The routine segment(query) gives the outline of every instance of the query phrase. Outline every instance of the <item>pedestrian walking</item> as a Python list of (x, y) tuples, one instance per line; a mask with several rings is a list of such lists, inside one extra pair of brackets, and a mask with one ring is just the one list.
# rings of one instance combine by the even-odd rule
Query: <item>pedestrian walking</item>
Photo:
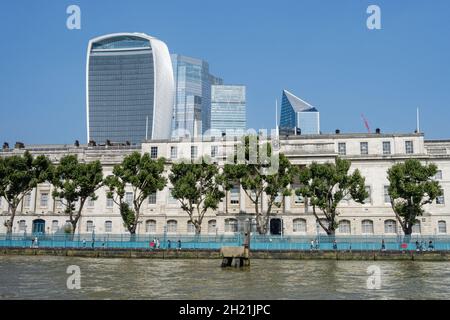
[(386, 248), (384, 239), (382, 239), (381, 247), (381, 251), (386, 251)]
[(159, 239), (156, 239), (156, 248), (159, 249), (160, 249), (160, 243)]
[(34, 242), (35, 247), (38, 248), (39, 247), (38, 242), (38, 237), (35, 237)]
[(315, 246), (315, 243), (313, 239), (310, 241), (310, 251), (313, 251)]
[(178, 250), (181, 250), (181, 245), (182, 247), (181, 241), (182, 240), (178, 240)]
[(87, 247), (86, 246), (86, 240), (84, 239), (82, 240), (83, 248)]
[(168, 240), (167, 244), (167, 248), (170, 249), (171, 249), (171, 240)]
[(415, 242), (416, 248), (416, 252), (419, 252), (420, 250), (420, 245), (418, 241)]
[(428, 246), (428, 251), (434, 251), (434, 245), (432, 240), (430, 240)]
[(337, 250), (337, 243), (335, 239), (333, 242), (333, 250)]

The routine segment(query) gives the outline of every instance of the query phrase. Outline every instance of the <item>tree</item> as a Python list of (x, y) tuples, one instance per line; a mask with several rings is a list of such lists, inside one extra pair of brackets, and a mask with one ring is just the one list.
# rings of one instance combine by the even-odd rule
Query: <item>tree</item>
[(421, 216), (424, 212), (423, 206), (432, 203), (437, 197), (442, 196), (443, 192), (438, 182), (433, 179), (437, 172), (437, 168), (435, 164), (423, 165), (417, 159), (409, 159), (402, 163), (395, 164), (388, 171), (388, 178), (390, 185), (388, 190), (391, 201), (392, 208), (402, 228), (405, 235), (411, 235), (413, 226), (417, 221), (417, 217)]
[(196, 234), (200, 234), (203, 219), (208, 209), (216, 210), (220, 202), (225, 195), (221, 188), (221, 184), (222, 178), (220, 174), (217, 165), (209, 163), (203, 160), (199, 163), (188, 163), (182, 162), (173, 164), (171, 170), (169, 177), (170, 181), (173, 185), (172, 196), (180, 202), (182, 208), (189, 216), (189, 220), (195, 226)]
[(4, 197), (9, 205), (10, 213), (9, 219), (5, 222), (5, 226), (7, 229), (7, 234), (11, 234), (13, 230), (13, 225), (17, 209), (20, 203), (26, 195), (30, 192), (40, 183), (50, 180), (51, 176), (51, 169), (52, 165), (49, 159), (45, 156), (41, 155), (33, 159), (32, 155), (26, 150), (23, 156), (15, 155), (10, 157), (0, 158), (0, 197)]
[[(121, 164), (116, 165), (113, 170), (113, 175), (107, 176), (104, 182), (108, 188), (107, 197), (113, 200), (119, 206), (124, 225), (132, 235), (135, 235), (140, 216), (140, 210), (143, 203), (150, 194), (163, 190), (167, 183), (167, 179), (163, 176), (165, 160), (163, 157), (156, 160), (151, 159), (148, 153), (142, 154), (135, 152), (125, 157)], [(130, 185), (133, 195), (132, 202), (128, 204), (126, 197), (126, 187)]]
[(76, 155), (67, 155), (62, 157), (59, 163), (54, 170), (52, 183), (55, 189), (52, 194), (54, 198), (59, 198), (64, 208), (64, 212), (69, 216), (69, 220), (71, 227), (72, 234), (76, 233), (77, 223), (82, 215), (82, 211), (85, 203), (90, 197), (93, 201), (97, 200), (96, 191), (102, 186), (103, 178), (103, 172), (101, 162), (97, 161), (86, 163), (79, 162)]
[[(261, 144), (258, 137), (246, 136), (243, 140), (242, 151), (243, 155), (242, 160), (236, 155), (232, 164), (226, 164), (224, 167), (224, 186), (226, 190), (230, 190), (236, 183), (242, 186), (243, 190), (254, 206), (255, 212), (256, 227), (259, 234), (266, 234), (268, 230), (268, 225), (273, 206), (281, 207), (282, 201), (276, 201), (279, 196), (285, 197), (291, 195), (290, 185), (293, 181), (295, 170), (286, 157), (281, 153), (276, 156), (272, 153), (271, 145), (268, 143)], [(266, 210), (263, 210), (263, 195), (266, 195)]]
[[(312, 207), (313, 213), (321, 227), (325, 230), (328, 235), (334, 235), (337, 228), (336, 218), (339, 214), (337, 207), (341, 201), (349, 196), (355, 201), (362, 204), (368, 196), (365, 186), (365, 181), (357, 168), (352, 174), (348, 174), (351, 165), (350, 161), (338, 158), (336, 158), (335, 163), (327, 163), (321, 164), (313, 162), (309, 167), (302, 168), (299, 174), (300, 188), (296, 190), (296, 194), (303, 196)], [(318, 208), (324, 217), (327, 223), (324, 223), (319, 217)]]

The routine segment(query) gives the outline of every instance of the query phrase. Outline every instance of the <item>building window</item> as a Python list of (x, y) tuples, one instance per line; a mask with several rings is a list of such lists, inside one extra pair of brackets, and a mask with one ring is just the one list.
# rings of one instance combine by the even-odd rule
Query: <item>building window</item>
[[(30, 208), (31, 204), (31, 193), (29, 192), (25, 195), (24, 200), (24, 207), (26, 208)], [(1, 205), (1, 198), (0, 200), (0, 207)]]
[(157, 159), (158, 157), (158, 147), (152, 146), (151, 149), (151, 154), (150, 152), (151, 159)]
[(133, 204), (133, 193), (131, 192), (126, 192), (125, 197), (125, 203), (126, 203), (131, 207)]
[(154, 193), (150, 194), (148, 198), (148, 204), (153, 205), (155, 205), (156, 204), (157, 194), (155, 191)]
[(413, 154), (414, 152), (413, 145), (413, 141), (405, 141), (405, 150), (406, 154)]
[(351, 222), (348, 220), (341, 220), (338, 227), (339, 233), (344, 234), (351, 234)]
[(372, 202), (371, 191), (371, 187), (369, 186), (365, 186), (365, 191), (367, 192), (368, 196), (364, 201), (364, 204), (371, 204)]
[(93, 229), (94, 225), (93, 226), (93, 221), (90, 220), (86, 222), (86, 232), (91, 232), (95, 229)]
[(438, 233), (441, 234), (446, 234), (447, 232), (446, 225), (446, 221), (438, 221)]
[(173, 189), (174, 188), (170, 188), (168, 194), (168, 204), (177, 204), (177, 199), (173, 197), (172, 193)]
[(112, 208), (114, 203), (112, 198), (107, 198), (106, 203), (106, 207), (108, 208)]
[(382, 143), (383, 151), (383, 155), (390, 155), (391, 153), (391, 143), (388, 141), (386, 141)]
[(145, 224), (145, 232), (148, 233), (156, 233), (156, 221), (154, 220), (147, 220)]
[(420, 221), (415, 221), (417, 222), (413, 225), (412, 229), (412, 233), (415, 234), (421, 234), (421, 226)]
[(62, 207), (62, 202), (61, 198), (57, 197), (55, 199), (55, 208), (57, 209), (61, 209)]
[(170, 233), (176, 233), (177, 231), (177, 221), (175, 220), (171, 220), (167, 221), (167, 232)]
[(216, 158), (218, 155), (218, 151), (219, 147), (217, 146), (211, 146), (211, 158)]
[(371, 220), (363, 220), (361, 225), (362, 227), (362, 234), (374, 234), (374, 228), (373, 221)]
[(239, 204), (240, 190), (240, 188), (238, 187), (233, 187), (230, 192), (230, 203), (233, 204)]
[(437, 171), (434, 177), (435, 180), (442, 180), (442, 170), (437, 170)]
[(389, 204), (391, 203), (391, 199), (389, 193), (389, 187), (390, 186), (386, 185), (384, 187), (384, 202), (385, 204)]
[(187, 224), (187, 233), (190, 234), (194, 234), (195, 232), (195, 225), (190, 221), (188, 221)]
[(225, 232), (237, 232), (238, 230), (238, 224), (236, 219), (226, 219), (225, 222)]
[(195, 160), (197, 157), (197, 153), (198, 149), (197, 146), (191, 146), (191, 160)]
[(47, 207), (48, 205), (48, 193), (41, 193), (40, 202), (40, 207)]
[(26, 232), (26, 221), (24, 220), (20, 220), (19, 223), (19, 232)]
[(51, 229), (53, 233), (56, 233), (59, 229), (59, 224), (58, 220), (53, 220), (52, 223)]
[(361, 142), (360, 145), (360, 151), (361, 155), (368, 155), (368, 142)]
[(395, 220), (386, 220), (384, 223), (384, 230), (385, 234), (396, 234), (397, 232), (397, 225)]
[(89, 196), (87, 203), (87, 207), (89, 208), (93, 208), (94, 206), (94, 201), (91, 196), (90, 198)]
[(217, 221), (215, 220), (209, 220), (208, 223), (208, 234), (216, 234), (217, 232)]
[(105, 232), (107, 233), (111, 233), (112, 231), (112, 221), (105, 221)]
[(304, 219), (299, 218), (293, 220), (293, 232), (296, 233), (306, 233), (307, 231), (307, 227), (306, 220)]
[(445, 198), (443, 193), (441, 196), (436, 197), (436, 204), (440, 205), (444, 205), (445, 203)]
[(341, 155), (346, 155), (346, 143), (338, 143), (338, 154)]
[(170, 158), (173, 159), (177, 159), (177, 147), (175, 146), (171, 146), (170, 153)]

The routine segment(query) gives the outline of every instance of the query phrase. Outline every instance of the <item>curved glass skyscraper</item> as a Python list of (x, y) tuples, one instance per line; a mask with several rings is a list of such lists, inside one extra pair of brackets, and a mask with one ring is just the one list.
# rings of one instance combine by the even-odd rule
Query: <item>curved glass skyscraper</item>
[(142, 33), (117, 33), (94, 38), (88, 44), (86, 74), (87, 131), (88, 141), (94, 140), (98, 143), (103, 143), (107, 140), (114, 142), (129, 142), (133, 144), (139, 144), (145, 139), (166, 139), (170, 137), (174, 90), (174, 80), (171, 60), (168, 49), (165, 43), (157, 39)]

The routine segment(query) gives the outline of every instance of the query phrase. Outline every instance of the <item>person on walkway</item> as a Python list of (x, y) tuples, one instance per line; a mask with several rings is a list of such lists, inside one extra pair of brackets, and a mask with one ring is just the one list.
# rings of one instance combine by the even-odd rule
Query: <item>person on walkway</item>
[(38, 237), (36, 236), (34, 240), (34, 244), (37, 249), (39, 247), (38, 242)]
[(155, 243), (153, 239), (149, 244), (151, 250), (153, 250), (155, 245)]
[(34, 241), (35, 241), (33, 237), (32, 239), (31, 242), (32, 240), (31, 244), (31, 248), (34, 248)]
[(84, 239), (82, 240), (83, 248), (87, 247), (86, 246), (86, 240)]
[(181, 250), (181, 240), (178, 240), (178, 250)]
[(167, 244), (167, 248), (170, 249), (171, 249), (171, 240), (168, 240)]
[(432, 240), (430, 240), (428, 246), (428, 251), (434, 251), (434, 245)]
[(416, 252), (419, 252), (420, 250), (420, 245), (418, 241), (415, 242), (416, 248)]
[(337, 250), (337, 243), (335, 239), (333, 242), (333, 250)]
[(160, 243), (159, 239), (156, 239), (156, 249), (160, 249)]
[(381, 251), (386, 251), (386, 248), (384, 239), (382, 239), (381, 247)]
[(312, 239), (310, 243), (310, 251), (313, 251), (315, 246), (315, 243), (313, 239)]

